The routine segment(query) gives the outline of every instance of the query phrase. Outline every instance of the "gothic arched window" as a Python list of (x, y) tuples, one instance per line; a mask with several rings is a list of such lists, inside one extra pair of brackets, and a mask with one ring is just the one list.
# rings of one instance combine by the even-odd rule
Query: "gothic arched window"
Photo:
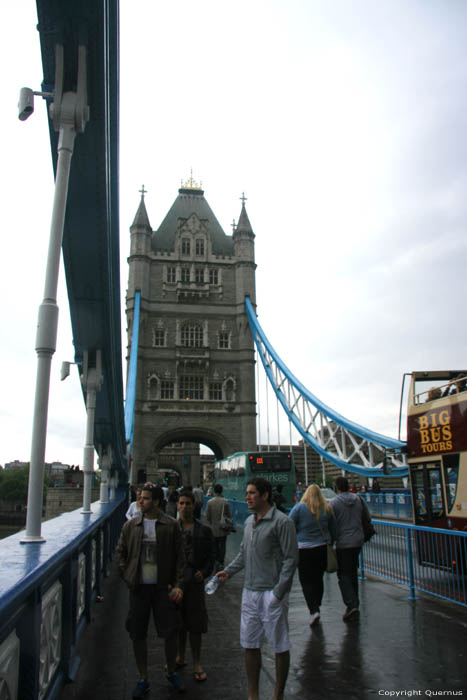
[(203, 347), (203, 329), (201, 325), (197, 324), (190, 323), (182, 326), (181, 329), (181, 345), (187, 347)]
[(166, 344), (166, 332), (163, 326), (159, 325), (152, 329), (152, 343), (153, 347), (164, 347)]

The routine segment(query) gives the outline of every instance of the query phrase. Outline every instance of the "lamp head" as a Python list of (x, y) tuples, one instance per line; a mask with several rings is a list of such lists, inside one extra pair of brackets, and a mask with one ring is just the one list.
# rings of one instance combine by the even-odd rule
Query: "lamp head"
[(60, 375), (61, 381), (62, 381), (68, 377), (70, 373), (70, 367), (71, 363), (67, 361), (63, 361), (61, 367), (61, 371)]
[(31, 88), (23, 87), (20, 91), (18, 106), (18, 117), (21, 121), (25, 121), (32, 114), (34, 110), (34, 92)]

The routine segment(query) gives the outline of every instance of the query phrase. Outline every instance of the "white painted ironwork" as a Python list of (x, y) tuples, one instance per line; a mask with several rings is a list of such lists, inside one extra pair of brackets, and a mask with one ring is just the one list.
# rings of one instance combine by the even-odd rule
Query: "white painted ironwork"
[(271, 346), (259, 324), (248, 296), (245, 301), (246, 309), (257, 351), (269, 380), (278, 398), (290, 420), (307, 443), (324, 458), (344, 470), (370, 476), (377, 476), (388, 473), (392, 467), (394, 475), (405, 476), (407, 472), (406, 454), (404, 453), (405, 443), (376, 433), (346, 419), (328, 407), (304, 387), (288, 369)]
[(15, 631), (12, 631), (8, 637), (4, 640), (0, 646), (0, 700), (17, 700), (18, 696), (19, 661), (20, 651), (20, 643)]
[(42, 599), (41, 614), (40, 653), (39, 682), (39, 700), (44, 698), (60, 662), (61, 654), (62, 612), (62, 585), (58, 580), (47, 591)]
[(77, 622), (79, 621), (84, 612), (85, 606), (85, 590), (86, 568), (86, 559), (85, 554), (81, 552), (78, 558), (77, 586), (77, 601), (76, 618)]

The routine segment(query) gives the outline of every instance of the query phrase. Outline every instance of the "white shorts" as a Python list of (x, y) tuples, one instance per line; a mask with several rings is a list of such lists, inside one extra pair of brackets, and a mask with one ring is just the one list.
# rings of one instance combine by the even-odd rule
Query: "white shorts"
[(275, 654), (290, 651), (290, 644), (288, 632), (288, 592), (281, 601), (274, 594), (271, 590), (265, 591), (254, 591), (243, 588), (241, 613), (240, 640), (242, 648), (260, 648), (265, 635)]

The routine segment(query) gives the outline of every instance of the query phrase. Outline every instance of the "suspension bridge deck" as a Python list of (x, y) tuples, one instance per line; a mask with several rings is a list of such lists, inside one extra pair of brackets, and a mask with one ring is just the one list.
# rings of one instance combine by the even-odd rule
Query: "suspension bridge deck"
[[(398, 697), (392, 691), (415, 691), (411, 697), (426, 697), (426, 691), (448, 691), (459, 696), (467, 687), (467, 655), (462, 641), (467, 629), (466, 609), (424, 596), (410, 602), (406, 588), (369, 578), (361, 583), (361, 613), (359, 622), (343, 623), (343, 606), (335, 575), (326, 574), (321, 624), (311, 630), (307, 624), (308, 615), (297, 576), (292, 587), (289, 619), (292, 643), (291, 668), (285, 695), (286, 700), (368, 700), (380, 697)], [(75, 681), (63, 689), (59, 700), (128, 700), (138, 677), (130, 641), (124, 627), (127, 610), (127, 592), (113, 565), (110, 577), (105, 581), (103, 589), (104, 600), (93, 607), (93, 621), (80, 639), (81, 664)], [(242, 652), (239, 642), (239, 615), (242, 578), (239, 574), (208, 599), (210, 627), (203, 639), (202, 663), (209, 677), (206, 683), (195, 683), (188, 664), (184, 674), (188, 696), (194, 700), (208, 697), (214, 700), (239, 700), (248, 697)], [(165, 680), (163, 645), (152, 630), (149, 639), (151, 698), (169, 697), (171, 693)], [(274, 656), (266, 644), (263, 649), (263, 667), (261, 679), (261, 698), (272, 698), (274, 679)], [(241, 531), (229, 538), (227, 560), (231, 559), (238, 547)]]

